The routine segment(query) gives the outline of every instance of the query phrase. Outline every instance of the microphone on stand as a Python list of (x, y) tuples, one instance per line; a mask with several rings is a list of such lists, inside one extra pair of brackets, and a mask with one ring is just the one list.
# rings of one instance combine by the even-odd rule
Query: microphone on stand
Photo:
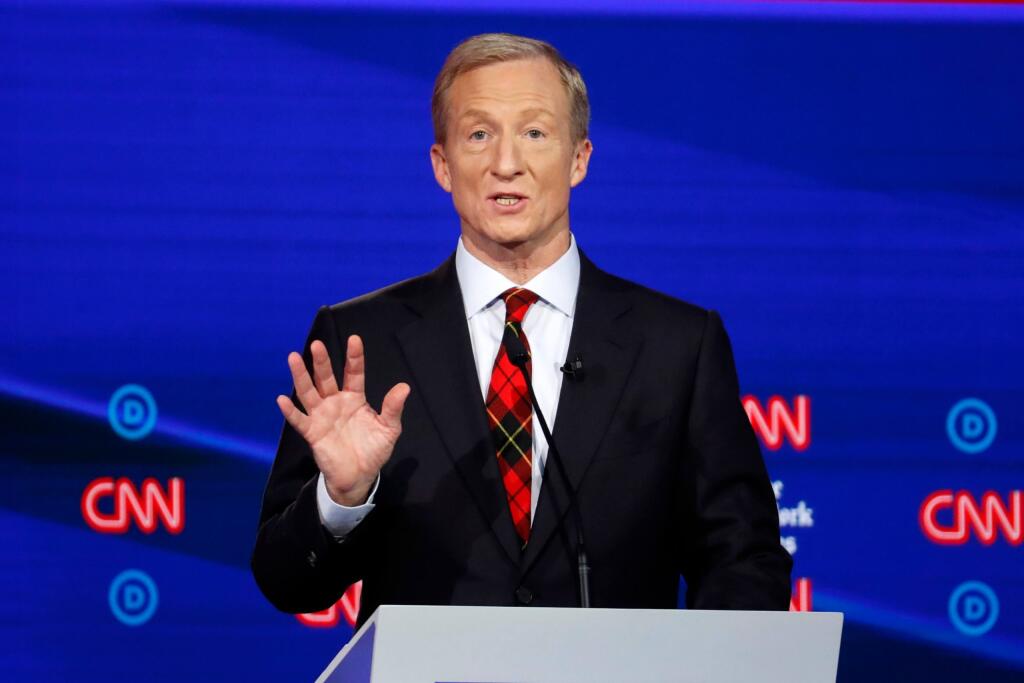
[[(519, 368), (525, 378), (530, 400), (548, 444), (553, 460), (569, 494), (569, 505), (573, 513), (576, 530), (576, 543), (580, 606), (584, 608), (590, 608), (590, 592), (589, 585), (590, 567), (587, 560), (581, 516), (575, 491), (569, 479), (560, 455), (534, 393), (531, 376), (527, 368), (529, 354), (518, 335), (509, 333), (505, 342), (510, 361)], [(560, 369), (575, 381), (583, 378), (583, 365), (582, 358), (578, 352), (572, 362), (567, 361)]]

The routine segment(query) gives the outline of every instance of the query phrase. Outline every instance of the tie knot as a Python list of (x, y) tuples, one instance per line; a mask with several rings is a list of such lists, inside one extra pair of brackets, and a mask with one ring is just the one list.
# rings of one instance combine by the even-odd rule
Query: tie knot
[(538, 300), (538, 295), (530, 290), (518, 287), (514, 287), (502, 292), (501, 297), (504, 301), (506, 306), (506, 323), (510, 322), (521, 324), (530, 306)]

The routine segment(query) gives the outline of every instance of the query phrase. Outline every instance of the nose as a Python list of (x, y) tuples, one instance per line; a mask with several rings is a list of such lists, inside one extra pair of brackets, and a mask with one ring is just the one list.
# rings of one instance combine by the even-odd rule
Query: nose
[(500, 179), (511, 179), (523, 173), (523, 158), (518, 139), (513, 135), (501, 135), (495, 147), (491, 165), (491, 173)]

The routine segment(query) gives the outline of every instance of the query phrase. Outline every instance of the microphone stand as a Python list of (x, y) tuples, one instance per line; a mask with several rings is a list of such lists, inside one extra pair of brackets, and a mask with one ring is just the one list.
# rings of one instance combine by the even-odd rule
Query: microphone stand
[(531, 375), (526, 367), (529, 355), (517, 334), (511, 334), (506, 344), (510, 361), (519, 368), (525, 378), (530, 400), (539, 422), (557, 469), (569, 493), (569, 506), (573, 513), (576, 530), (576, 541), (578, 580), (581, 608), (590, 608), (590, 590), (589, 586), (590, 568), (586, 554), (581, 516), (575, 491), (569, 479), (561, 457), (536, 398), (533, 388)]

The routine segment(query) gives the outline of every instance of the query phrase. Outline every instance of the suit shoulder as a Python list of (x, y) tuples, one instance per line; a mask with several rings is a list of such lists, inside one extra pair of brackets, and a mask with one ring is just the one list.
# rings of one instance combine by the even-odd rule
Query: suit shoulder
[(614, 285), (632, 303), (626, 315), (632, 318), (628, 323), (633, 335), (642, 339), (649, 351), (659, 358), (675, 358), (691, 362), (700, 357), (702, 348), (709, 343), (716, 344), (727, 338), (720, 316), (713, 310), (617, 276), (608, 276), (614, 280)]
[(610, 284), (616, 289), (629, 297), (632, 302), (634, 310), (644, 318), (659, 322), (670, 327), (703, 328), (712, 311), (696, 304), (613, 274), (605, 273)]
[(402, 317), (408, 312), (407, 303), (416, 299), (431, 288), (436, 286), (438, 271), (431, 272), (412, 277), (359, 296), (322, 307), (321, 312), (329, 312), (336, 321), (349, 321)]

